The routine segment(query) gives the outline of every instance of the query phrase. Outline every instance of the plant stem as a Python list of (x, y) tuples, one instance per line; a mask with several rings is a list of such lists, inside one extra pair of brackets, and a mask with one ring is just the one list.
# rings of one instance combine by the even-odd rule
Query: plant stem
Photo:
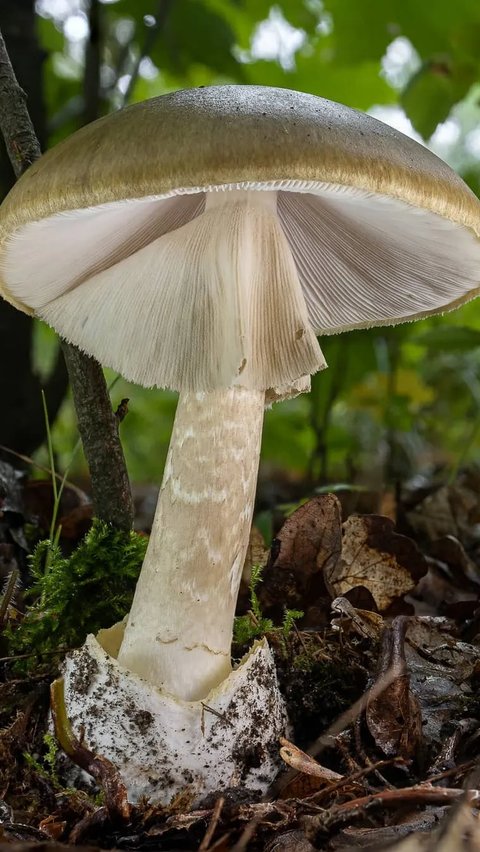
[[(70, 344), (63, 343), (62, 347), (70, 379), (81, 438), (91, 477), (94, 507), (98, 517), (122, 529), (130, 529), (133, 522), (133, 504), (125, 461), (118, 433), (118, 425), (113, 413), (103, 372), (99, 364)], [(40, 147), (27, 110), (25, 94), (18, 83), (8, 55), (3, 37), (0, 32), (0, 127), (11, 163), (17, 178), (41, 155)]]
[(119, 438), (118, 421), (113, 411), (103, 373), (98, 362), (82, 353), (73, 345), (62, 340), (62, 346), (72, 387), (79, 430), (90, 473), (94, 508), (97, 517), (121, 529), (131, 529), (134, 515), (132, 496), (122, 447)]

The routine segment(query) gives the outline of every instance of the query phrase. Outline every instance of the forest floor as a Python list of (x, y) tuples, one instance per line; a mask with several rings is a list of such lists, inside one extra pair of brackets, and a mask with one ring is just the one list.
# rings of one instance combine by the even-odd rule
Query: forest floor
[[(31, 664), (25, 672), (9, 650), (7, 634), (2, 641), (0, 696), (0, 840), (14, 852), (31, 848), (62, 849), (62, 845), (107, 849), (218, 852), (249, 850), (291, 852), (399, 849), (452, 852), (480, 849), (480, 694), (480, 473), (471, 469), (450, 485), (434, 481), (382, 495), (343, 493), (315, 495), (287, 516), (268, 551), (257, 533), (252, 536), (249, 565), (263, 567), (253, 592), (247, 576), (240, 596), (241, 636), (266, 634), (273, 650), (292, 725), (290, 736), (278, 745), (285, 768), (263, 799), (239, 787), (217, 792), (192, 811), (187, 790), (166, 808), (145, 803), (122, 810), (116, 798), (113, 768), (95, 793), (65, 786), (58, 760), (59, 745), (48, 732), (49, 685), (57, 670), (58, 659), (37, 659), (34, 647), (28, 654)], [(27, 539), (33, 522), (48, 529), (51, 498), (48, 484), (26, 483), (7, 465), (1, 463), (0, 570), (7, 585), (16, 564), (28, 578)], [(88, 503), (66, 489), (64, 546), (71, 548), (90, 521)], [(22, 604), (4, 589), (0, 622), (11, 631), (22, 618)], [(237, 644), (234, 654), (240, 657), (245, 648)]]

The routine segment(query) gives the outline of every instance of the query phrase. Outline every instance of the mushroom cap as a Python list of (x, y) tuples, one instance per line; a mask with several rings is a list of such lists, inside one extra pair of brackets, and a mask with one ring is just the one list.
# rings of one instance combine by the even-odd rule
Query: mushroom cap
[[(109, 348), (112, 322), (87, 330), (102, 299), (116, 299), (120, 286), (134, 278), (136, 258), (142, 259), (144, 276), (152, 282), (154, 263), (151, 245), (159, 247), (158, 264), (172, 276), (186, 245), (200, 239), (191, 226), (205, 214), (205, 195), (214, 191), (247, 190), (277, 192), (277, 220), (288, 244), (275, 259), (276, 266), (288, 266), (293, 256), (312, 333), (327, 333), (410, 320), (456, 306), (478, 294), (480, 274), (480, 202), (453, 170), (423, 146), (365, 114), (315, 96), (289, 90), (251, 86), (222, 86), (174, 92), (128, 107), (88, 125), (44, 155), (15, 185), (0, 209), (0, 292), (19, 308), (40, 315), (68, 339), (139, 383), (203, 389), (231, 383), (230, 366), (218, 377), (210, 368), (188, 381), (169, 372), (134, 369)], [(282, 385), (318, 368), (322, 363), (306, 334), (305, 352), (286, 373), (250, 377), (252, 387)], [(250, 236), (238, 209), (225, 219), (223, 210), (211, 211), (209, 227), (244, 228), (243, 251)], [(125, 305), (122, 320), (127, 342), (143, 332), (138, 318)], [(276, 227), (265, 217), (255, 225), (259, 246), (272, 238)], [(288, 318), (291, 328), (304, 329), (305, 318), (295, 297), (296, 315)], [(158, 356), (158, 348), (138, 354), (144, 362)], [(159, 338), (166, 339), (161, 317), (154, 316)], [(189, 328), (197, 310), (192, 298)], [(231, 361), (243, 362), (237, 350)], [(152, 312), (152, 287), (147, 301)], [(190, 281), (192, 271), (180, 273)], [(243, 327), (244, 315), (235, 321)]]
[(436, 213), (480, 233), (479, 202), (458, 175), (432, 152), (395, 129), (359, 111), (313, 95), (274, 87), (227, 85), (177, 91), (129, 106), (84, 127), (41, 157), (15, 185), (4, 204), (1, 223), (2, 241), (19, 226), (57, 213), (117, 201), (165, 194), (186, 187), (203, 187), (250, 182), (298, 181), (330, 183), (388, 196)]

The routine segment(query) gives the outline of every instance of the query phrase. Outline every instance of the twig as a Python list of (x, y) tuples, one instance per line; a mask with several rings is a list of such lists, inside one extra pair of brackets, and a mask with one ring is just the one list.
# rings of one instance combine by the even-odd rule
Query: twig
[(473, 759), (464, 763), (446, 770), (437, 774), (428, 777), (428, 783), (435, 783), (448, 777), (457, 776), (462, 777), (468, 772), (476, 767), (478, 763), (477, 759)]
[(305, 823), (309, 829), (309, 833), (325, 830), (331, 830), (334, 826), (357, 817), (363, 817), (373, 809), (392, 808), (406, 803), (410, 805), (427, 805), (432, 804), (445, 805), (460, 801), (468, 796), (470, 805), (478, 807), (480, 800), (480, 790), (467, 790), (452, 788), (432, 787), (425, 785), (417, 785), (412, 787), (384, 791), (345, 802), (327, 811), (322, 809), (322, 813), (311, 817), (305, 817)]
[(454, 802), (468, 794), (472, 805), (477, 805), (480, 801), (480, 790), (466, 790), (455, 788), (434, 787), (424, 784), (411, 787), (384, 791), (355, 799), (337, 806), (334, 812), (341, 813), (368, 809), (373, 805), (378, 805), (382, 807), (394, 806), (407, 802), (415, 804), (448, 804)]
[(74, 395), (74, 403), (85, 455), (90, 472), (94, 509), (96, 516), (120, 529), (130, 530), (132, 526), (134, 513), (132, 496), (122, 447), (119, 438), (118, 421), (113, 411), (102, 370), (98, 362), (82, 353), (73, 345), (62, 340), (62, 346)]
[[(80, 433), (91, 477), (94, 507), (98, 517), (122, 529), (131, 529), (133, 522), (133, 502), (123, 453), (118, 434), (118, 424), (113, 413), (103, 372), (99, 364), (70, 344), (61, 343), (71, 383)], [(27, 110), (25, 96), (17, 81), (8, 55), (3, 37), (0, 32), (0, 128), (17, 179), (40, 155), (40, 147)]]
[(0, 657), (0, 663), (11, 662), (15, 662), (19, 660), (28, 659), (34, 657), (57, 656), (63, 656), (67, 653), (71, 652), (75, 650), (74, 648), (68, 648), (66, 649), (62, 647), (57, 649), (53, 651), (41, 651), (31, 652), (23, 654)]
[(238, 841), (231, 847), (230, 852), (243, 852), (249, 848), (249, 844), (253, 837), (261, 820), (261, 816), (257, 815), (247, 824)]
[(224, 797), (220, 796), (215, 803), (208, 827), (203, 839), (199, 847), (198, 852), (208, 852), (212, 839), (217, 827), (225, 801)]
[[(0, 444), (0, 451), (3, 453), (7, 453), (49, 475), (50, 479), (53, 475), (59, 482), (64, 482), (64, 477), (63, 475), (51, 470), (47, 467), (38, 463), (31, 457), (25, 454), (20, 453), (4, 445)], [(81, 495), (81, 489), (67, 479), (64, 483), (67, 485)]]
[(333, 782), (306, 798), (306, 801), (311, 801), (316, 803), (342, 788), (347, 787), (354, 783), (384, 767), (389, 766), (399, 766), (408, 764), (403, 758), (392, 758), (378, 761), (370, 765), (343, 777), (336, 782)]

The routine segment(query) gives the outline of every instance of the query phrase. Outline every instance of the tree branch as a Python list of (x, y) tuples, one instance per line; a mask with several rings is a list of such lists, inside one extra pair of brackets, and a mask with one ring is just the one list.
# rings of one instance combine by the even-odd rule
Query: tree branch
[(119, 438), (118, 430), (119, 422), (113, 411), (102, 371), (97, 361), (79, 352), (77, 348), (62, 340), (62, 347), (66, 362), (72, 388), (79, 429), (90, 473), (94, 508), (97, 516), (121, 529), (130, 529), (133, 523), (133, 504), (123, 451)]
[(15, 175), (18, 178), (41, 154), (40, 146), (34, 131), (26, 106), (26, 95), (19, 85), (10, 62), (3, 37), (0, 32), (0, 124), (6, 147)]
[[(70, 378), (78, 420), (79, 430), (90, 471), (95, 511), (98, 517), (120, 528), (130, 529), (133, 522), (133, 502), (123, 453), (118, 434), (118, 424), (113, 413), (103, 372), (99, 364), (79, 351), (76, 347), (63, 342), (62, 346)], [(20, 176), (42, 153), (27, 111), (25, 94), (18, 84), (8, 55), (3, 37), (0, 32), (0, 127), (16, 177)]]

